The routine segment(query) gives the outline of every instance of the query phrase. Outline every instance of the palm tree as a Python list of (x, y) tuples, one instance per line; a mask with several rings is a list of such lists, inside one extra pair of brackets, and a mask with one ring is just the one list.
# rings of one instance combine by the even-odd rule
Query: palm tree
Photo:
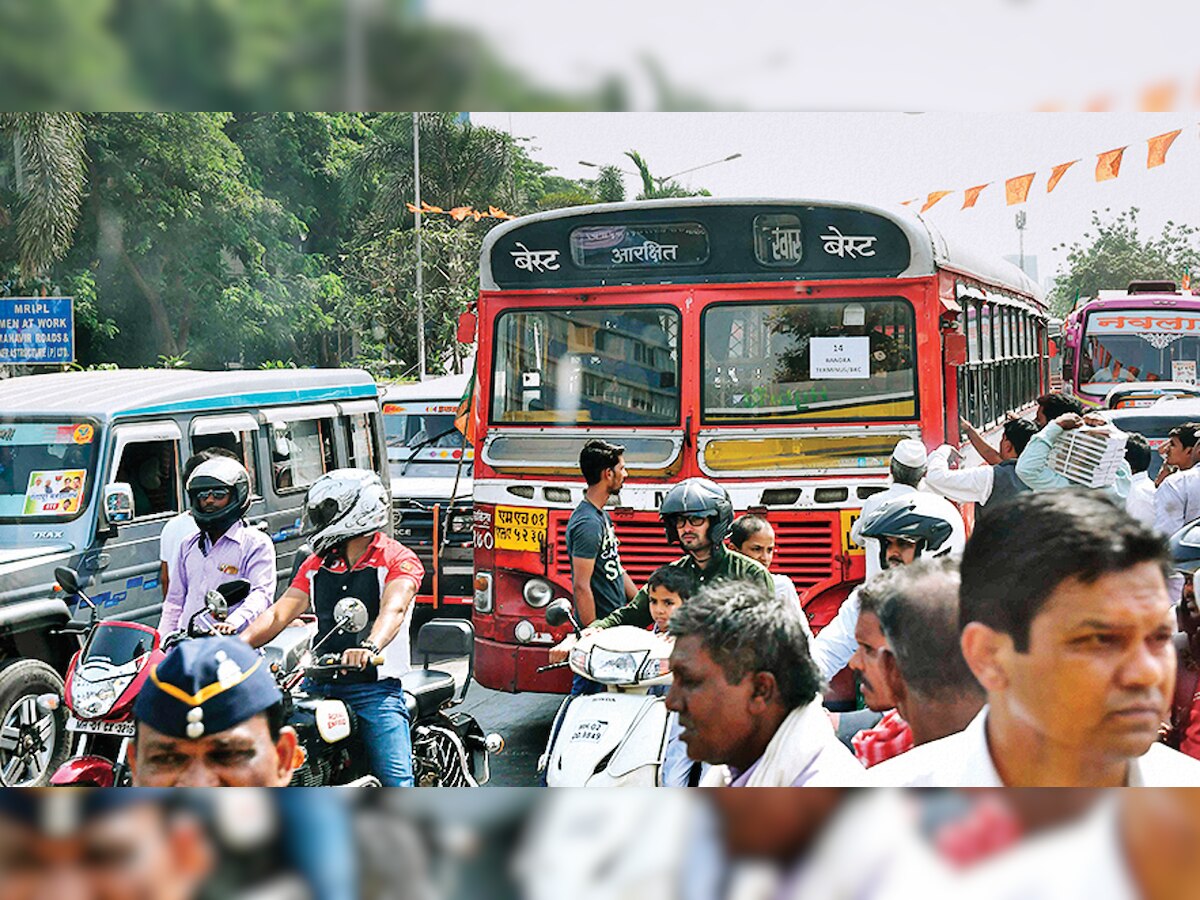
[(15, 221), (20, 270), (23, 277), (31, 278), (44, 273), (55, 262), (61, 259), (71, 247), (87, 182), (84, 121), (80, 113), (0, 113), (0, 135), (11, 139), (12, 167), (18, 201), (16, 213), (0, 208), (0, 216)]
[(694, 196), (708, 196), (708, 190), (692, 191), (685, 188), (676, 181), (652, 176), (648, 164), (636, 150), (631, 150), (624, 153), (631, 160), (637, 169), (642, 181), (643, 189), (636, 199), (641, 200), (689, 197)]

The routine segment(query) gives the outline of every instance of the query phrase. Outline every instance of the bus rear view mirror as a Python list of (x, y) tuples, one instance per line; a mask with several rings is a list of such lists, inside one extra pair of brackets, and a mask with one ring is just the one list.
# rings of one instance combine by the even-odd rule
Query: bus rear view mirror
[(457, 331), (456, 336), (459, 343), (473, 343), (475, 339), (477, 320), (476, 314), (472, 311), (468, 310), (460, 314), (457, 321)]

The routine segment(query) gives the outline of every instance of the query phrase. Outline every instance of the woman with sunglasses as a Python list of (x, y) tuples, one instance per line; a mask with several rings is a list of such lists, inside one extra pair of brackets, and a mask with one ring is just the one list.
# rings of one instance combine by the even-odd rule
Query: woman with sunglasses
[(164, 635), (175, 631), (197, 611), (203, 608), (206, 594), (224, 582), (245, 578), (251, 585), (250, 595), (214, 629), (227, 635), (238, 632), (272, 604), (276, 585), (276, 562), (273, 542), (267, 534), (246, 525), (243, 519), (251, 503), (250, 479), (246, 469), (236, 460), (220, 457), (211, 459), (198, 466), (187, 480), (186, 489), (193, 519), (199, 530), (180, 546), (158, 626), (159, 632)]

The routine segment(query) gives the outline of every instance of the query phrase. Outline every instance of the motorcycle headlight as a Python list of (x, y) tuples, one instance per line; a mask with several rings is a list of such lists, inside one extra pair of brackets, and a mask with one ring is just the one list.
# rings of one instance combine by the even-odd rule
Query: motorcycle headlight
[(645, 681), (661, 677), (669, 673), (670, 671), (669, 657), (665, 658), (661, 658), (649, 657), (641, 666), (638, 673), (638, 681)]
[(459, 513), (451, 516), (449, 520), (449, 532), (456, 534), (463, 534), (469, 532), (472, 527), (471, 513)]
[(611, 651), (594, 645), (591, 650), (589, 662), (589, 675), (593, 680), (608, 684), (631, 684), (638, 681), (638, 674), (648, 655), (648, 651)]
[(523, 588), (523, 596), (526, 603), (531, 607), (540, 608), (547, 606), (553, 597), (553, 589), (549, 583), (541, 579), (534, 578), (527, 581)]
[(72, 710), (80, 719), (92, 719), (102, 717), (110, 712), (116, 701), (132, 681), (135, 676), (107, 679), (95, 682), (77, 675), (72, 682)]

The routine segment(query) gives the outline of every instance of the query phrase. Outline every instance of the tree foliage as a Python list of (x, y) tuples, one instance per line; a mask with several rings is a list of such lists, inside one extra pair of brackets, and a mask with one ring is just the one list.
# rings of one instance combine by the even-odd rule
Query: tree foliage
[[(415, 372), (417, 360), (416, 222), (407, 205), (413, 201), (413, 116), (409, 113), (116, 113), (81, 115), (5, 114), (0, 126), (0, 295), (66, 295), (75, 297), (78, 365), (188, 365), (196, 368), (363, 365), (383, 376)], [(419, 119), (422, 200), (444, 208), (497, 206), (513, 214), (624, 198), (619, 170), (608, 167), (592, 182), (557, 177), (522, 141), (448, 113), (421, 113)], [(455, 341), (456, 318), (478, 294), (478, 257), (484, 236), (497, 220), (426, 215), (421, 229), (424, 335), (430, 372), (461, 362), (467, 350)]]
[(1130, 281), (1166, 279), (1179, 283), (1185, 271), (1196, 272), (1200, 261), (1200, 244), (1197, 240), (1200, 230), (1190, 225), (1167, 222), (1160, 235), (1142, 238), (1138, 224), (1139, 209), (1135, 207), (1118, 213), (1115, 217), (1102, 217), (1099, 212), (1093, 212), (1091, 231), (1083, 233), (1084, 240), (1058, 248), (1067, 250), (1067, 259), (1057, 276), (1048, 298), (1055, 315), (1066, 316), (1078, 298), (1095, 297), (1101, 289), (1124, 289)]

